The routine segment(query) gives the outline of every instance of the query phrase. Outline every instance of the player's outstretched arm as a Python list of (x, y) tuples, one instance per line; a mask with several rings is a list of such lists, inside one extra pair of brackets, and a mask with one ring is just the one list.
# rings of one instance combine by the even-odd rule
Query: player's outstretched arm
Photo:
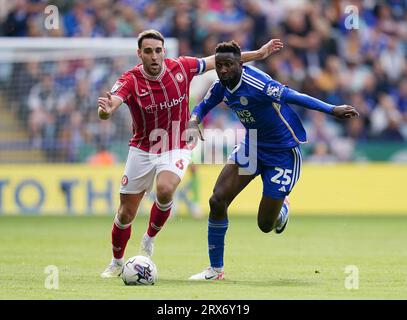
[[(251, 51), (247, 51), (243, 52), (241, 57), (243, 62), (246, 62), (265, 59), (272, 54), (276, 53), (283, 48), (283, 42), (279, 39), (271, 39), (270, 41), (257, 50)], [(215, 56), (213, 55), (208, 57), (204, 58), (206, 65), (205, 71), (211, 70), (215, 68)]]
[(110, 92), (107, 92), (107, 98), (103, 97), (99, 97), (98, 102), (98, 113), (99, 119), (104, 120), (105, 120), (109, 119), (112, 114), (122, 103), (122, 101), (118, 98), (114, 96), (112, 96)]
[(294, 104), (310, 109), (322, 112), (333, 115), (338, 118), (342, 119), (352, 118), (360, 115), (358, 112), (353, 106), (347, 105), (335, 106), (324, 102), (318, 99), (291, 89), (287, 88), (285, 95), (285, 102)]

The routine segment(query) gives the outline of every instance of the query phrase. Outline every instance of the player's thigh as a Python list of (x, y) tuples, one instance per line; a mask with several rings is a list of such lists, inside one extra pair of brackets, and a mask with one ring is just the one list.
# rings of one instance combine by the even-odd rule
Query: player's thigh
[(138, 194), (151, 191), (154, 181), (156, 170), (156, 155), (149, 153), (134, 147), (130, 147), (128, 156), (125, 167), (123, 176), (121, 181), (120, 194)]
[(156, 182), (157, 186), (157, 193), (173, 193), (176, 189), (183, 178), (191, 161), (191, 151), (184, 149), (175, 149), (177, 150), (172, 150), (162, 155), (158, 158), (156, 166), (157, 178)]
[(160, 171), (157, 175), (156, 182), (157, 194), (158, 196), (163, 195), (172, 195), (175, 191), (181, 181), (181, 179), (177, 174), (172, 171), (166, 170), (162, 170), (164, 171)]
[(219, 175), (215, 184), (212, 197), (215, 197), (217, 200), (220, 199), (227, 202), (229, 205), (233, 200), (253, 179), (256, 175), (243, 174), (238, 165), (234, 163), (227, 163), (224, 167)]
[(259, 175), (260, 171), (258, 160), (258, 153), (256, 148), (246, 144), (243, 140), (242, 142), (235, 146), (231, 153), (228, 157), (228, 163), (233, 163), (239, 165), (239, 174), (244, 175)]
[(263, 184), (263, 195), (275, 199), (284, 199), (293, 189), (300, 176), (302, 161), (301, 153), (298, 147), (289, 150), (281, 152), (280, 160), (278, 164), (274, 166), (267, 166), (262, 168), (261, 173)]

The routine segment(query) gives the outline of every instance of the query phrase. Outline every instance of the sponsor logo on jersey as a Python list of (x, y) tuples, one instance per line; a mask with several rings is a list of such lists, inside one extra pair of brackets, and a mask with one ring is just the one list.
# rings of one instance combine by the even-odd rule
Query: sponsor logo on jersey
[(186, 94), (185, 94), (178, 98), (174, 98), (170, 101), (161, 102), (159, 106), (161, 110), (174, 107), (175, 106), (180, 105), (185, 98), (186, 98)]
[(124, 174), (121, 180), (121, 184), (122, 186), (126, 186), (128, 183), (128, 177), (125, 175)]
[(184, 81), (184, 77), (181, 73), (177, 73), (175, 76), (176, 80), (180, 83)]
[(111, 93), (115, 93), (116, 92), (123, 87), (126, 82), (122, 82), (116, 81), (116, 82), (113, 86), (111, 90)]
[(283, 88), (282, 86), (274, 86), (270, 84), (267, 89), (267, 95), (268, 95), (276, 99), (276, 100), (280, 100), (282, 94)]
[(146, 112), (151, 114), (156, 112), (158, 108), (159, 107), (155, 104), (152, 104), (145, 107)]
[(240, 98), (240, 103), (244, 106), (246, 106), (248, 103), (248, 101), (246, 97), (242, 96)]
[(252, 114), (249, 110), (235, 110), (236, 113), (242, 123), (245, 124), (243, 123), (251, 124), (256, 122)]

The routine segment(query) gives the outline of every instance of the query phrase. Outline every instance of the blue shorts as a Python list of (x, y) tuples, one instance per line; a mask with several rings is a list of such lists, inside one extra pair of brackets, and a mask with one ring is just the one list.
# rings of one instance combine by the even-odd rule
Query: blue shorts
[(302, 161), (301, 149), (297, 146), (291, 149), (277, 150), (272, 150), (265, 148), (258, 147), (256, 151), (251, 151), (244, 141), (235, 147), (228, 159), (234, 162), (248, 174), (261, 175), (263, 183), (263, 195), (276, 199), (282, 199), (290, 193), (300, 176)]

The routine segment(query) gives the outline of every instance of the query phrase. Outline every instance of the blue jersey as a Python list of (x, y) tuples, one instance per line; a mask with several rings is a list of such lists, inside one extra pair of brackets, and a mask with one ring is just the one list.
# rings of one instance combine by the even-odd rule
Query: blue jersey
[[(198, 116), (200, 120), (213, 108), (223, 100), (229, 108), (235, 111), (241, 122), (247, 130), (245, 141), (241, 142), (233, 151), (229, 159), (245, 170), (248, 174), (256, 175), (261, 174), (263, 182), (263, 194), (278, 199), (283, 198), (291, 192), (300, 175), (302, 158), (299, 144), (307, 142), (306, 133), (298, 116), (288, 104), (296, 104), (310, 109), (332, 114), (335, 107), (317, 99), (297, 92), (279, 83), (263, 72), (251, 66), (243, 66), (242, 73), (239, 83), (232, 90), (226, 87), (218, 80), (212, 85), (204, 99), (199, 105), (195, 107), (192, 113)], [(251, 140), (251, 129), (256, 130), (257, 136)], [(256, 148), (251, 148), (254, 144)]]
[[(257, 129), (257, 146), (261, 148), (282, 149), (292, 148), (307, 141), (306, 133), (302, 124), (298, 116), (285, 100), (286, 94), (289, 88), (272, 79), (269, 75), (252, 66), (243, 66), (241, 78), (236, 87), (231, 90), (223, 85), (218, 80), (212, 85), (204, 99), (197, 108), (209, 110), (224, 101), (228, 107), (234, 111), (246, 129)], [(246, 143), (248, 138), (248, 132), (246, 132)]]

